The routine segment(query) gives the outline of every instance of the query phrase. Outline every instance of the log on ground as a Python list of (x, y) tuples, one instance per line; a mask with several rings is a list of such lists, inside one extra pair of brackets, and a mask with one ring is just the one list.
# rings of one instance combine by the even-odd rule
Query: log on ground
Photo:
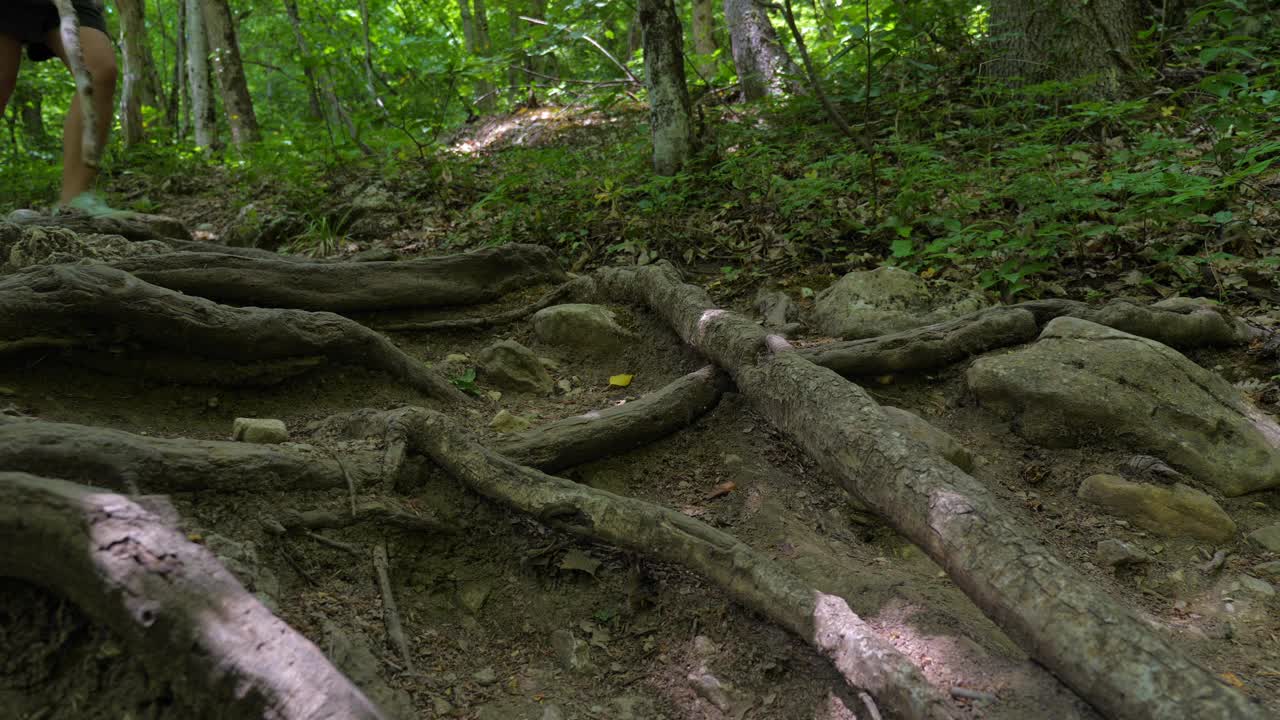
[(103, 265), (57, 265), (32, 268), (0, 278), (0, 353), (43, 347), (100, 347), (133, 341), (167, 350), (235, 362), (277, 361), (289, 358), (323, 356), (333, 361), (383, 371), (442, 402), (460, 404), (467, 398), (442, 376), (403, 352), (383, 336), (351, 320), (331, 313), (283, 309), (235, 308), (146, 283), (125, 272)]
[[(234, 442), (155, 438), (112, 429), (0, 416), (0, 468), (110, 488), (117, 491), (153, 493), (311, 490), (345, 487), (346, 481), (342, 467), (332, 457), (278, 447)], [(343, 462), (366, 485), (380, 473), (380, 456), (364, 458), (349, 457)]]
[(1016, 519), (983, 485), (921, 444), (894, 429), (877, 404), (859, 387), (801, 357), (781, 338), (770, 336), (750, 319), (716, 308), (703, 288), (682, 283), (670, 265), (601, 271), (598, 282), (608, 298), (646, 305), (668, 320), (679, 336), (731, 373), (740, 391), (767, 418), (817, 460), (848, 490), (934, 559), (979, 608), (1037, 660), (1108, 717), (1134, 719), (1262, 720), (1268, 712), (1185, 656), (1138, 617), (1053, 554), (1030, 527)]
[(188, 704), (219, 720), (379, 720), (385, 716), (307, 640), (273, 615), (226, 570), (210, 552), (125, 497), (62, 481), (18, 473), (0, 473), (0, 573), (44, 586), (76, 603), (82, 610), (117, 633), (151, 672), (169, 681)]
[(180, 292), (229, 304), (343, 312), (467, 305), (491, 301), (509, 292), (535, 284), (561, 282), (566, 278), (553, 252), (540, 245), (512, 244), (454, 255), (402, 261), (302, 263), (280, 259), (253, 258), (217, 253), (174, 253), (121, 260), (112, 264), (148, 282)]
[(778, 564), (733, 537), (689, 516), (662, 506), (592, 488), (515, 463), (480, 446), (443, 414), (419, 408), (407, 408), (385, 414), (390, 432), (402, 434), (410, 449), (427, 455), (449, 473), (479, 493), (534, 516), (542, 522), (566, 532), (683, 565), (712, 580), (732, 597), (795, 633), (830, 660), (851, 687), (868, 691), (902, 718), (939, 719), (952, 717), (949, 701), (927, 682), (913, 663), (851, 611), (843, 598), (818, 592)]
[(730, 385), (727, 375), (710, 365), (678, 379), (662, 388), (633, 402), (564, 419), (517, 434), (492, 449), (520, 464), (551, 472), (625, 452), (657, 440), (690, 425), (713, 408)]

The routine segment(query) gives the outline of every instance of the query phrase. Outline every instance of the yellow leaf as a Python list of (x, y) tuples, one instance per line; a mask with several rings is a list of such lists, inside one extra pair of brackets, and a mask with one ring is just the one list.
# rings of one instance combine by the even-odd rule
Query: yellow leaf
[(1219, 675), (1220, 679), (1225, 683), (1236, 688), (1243, 688), (1245, 685), (1244, 681), (1239, 678), (1239, 676), (1231, 672), (1224, 672)]
[(634, 377), (632, 374), (618, 374), (610, 377), (609, 382), (610, 386), (617, 387), (628, 387), (631, 383)]

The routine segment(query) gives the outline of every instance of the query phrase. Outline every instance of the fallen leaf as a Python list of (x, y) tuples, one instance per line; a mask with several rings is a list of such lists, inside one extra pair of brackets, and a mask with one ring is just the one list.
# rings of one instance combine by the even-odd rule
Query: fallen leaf
[(1234, 673), (1230, 672), (1224, 672), (1219, 675), (1220, 679), (1225, 683), (1239, 689), (1243, 688), (1245, 685), (1244, 681)]
[(632, 374), (619, 374), (610, 377), (609, 382), (610, 386), (623, 388), (624, 387), (628, 387), (631, 383), (634, 377)]

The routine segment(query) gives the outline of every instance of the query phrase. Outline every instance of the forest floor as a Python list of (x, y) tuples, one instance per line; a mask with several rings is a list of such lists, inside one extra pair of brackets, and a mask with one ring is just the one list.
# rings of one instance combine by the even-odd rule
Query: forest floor
[[(679, 567), (564, 536), (466, 490), (440, 470), (427, 470), (414, 487), (398, 488), (405, 503), (454, 522), (457, 532), (431, 535), (366, 526), (325, 531), (324, 536), (361, 550), (358, 556), (303, 536), (279, 539), (262, 529), (260, 514), (343, 507), (347, 490), (176, 494), (172, 499), (188, 537), (241, 556), (241, 570), (266, 585), (280, 617), (328, 651), (334, 626), (372, 647), (373, 669), (412, 717), (502, 719), (757, 718), (833, 720), (871, 717), (826, 661), (800, 640), (737, 604), (709, 582)], [(1093, 718), (1099, 715), (1015, 645), (920, 550), (875, 518), (855, 509), (839, 485), (735, 392), (690, 427), (650, 445), (561, 473), (589, 486), (666, 505), (732, 534), (824, 591), (838, 595), (915, 663), (937, 687), (978, 691), (957, 701), (966, 718)], [(1051, 449), (1033, 446), (969, 397), (960, 365), (920, 376), (886, 376), (865, 387), (878, 402), (914, 411), (958, 439), (977, 458), (973, 474), (1062, 559), (1128, 606), (1188, 655), (1280, 714), (1280, 600), (1232, 595), (1233, 580), (1267, 558), (1240, 539), (1220, 567), (1201, 569), (1217, 547), (1198, 540), (1156, 537), (1075, 497), (1081, 479), (1118, 468), (1130, 453), (1098, 447)], [(11, 413), (155, 436), (227, 440), (236, 417), (277, 418), (290, 429), (290, 439), (335, 454), (380, 447), (381, 439), (337, 439), (319, 420), (356, 409), (430, 405), (431, 400), (380, 372), (327, 367), (270, 387), (181, 386), (95, 372), (52, 354), (36, 362), (0, 370), (0, 394)], [(62, 600), (22, 583), (6, 582), (0, 591), (0, 716), (27, 719), (188, 717), (180, 702), (121, 651), (119, 642)], [(454, 377), (462, 376), (482, 349), (500, 339), (516, 339), (544, 359), (560, 388), (546, 396), (505, 391), (495, 400), (483, 376), (475, 382), (482, 398), (453, 417), (486, 444), (502, 438), (488, 423), (500, 409), (540, 423), (636, 400), (706, 363), (667, 327), (640, 307), (613, 308), (639, 341), (612, 356), (583, 357), (539, 342), (527, 321), (487, 332), (389, 333), (398, 347)], [(213, 237), (238, 214), (214, 184), (166, 193), (153, 178), (147, 194), (156, 211), (175, 216)], [(431, 222), (429, 197), (412, 211), (378, 217), (386, 247), (401, 256), (445, 254), (449, 227)], [(417, 670), (408, 671), (383, 639), (381, 598), (367, 550), (383, 538), (389, 545), (392, 578)], [(1280, 490), (1217, 500), (1244, 531), (1280, 521)], [(1189, 357), (1235, 381), (1275, 374), (1243, 350), (1200, 350)], [(1148, 564), (1119, 571), (1095, 564), (1095, 548), (1107, 538), (1128, 541), (1153, 556)], [(415, 320), (475, 316), (525, 305), (550, 287), (530, 288), (481, 307), (414, 313)], [(724, 307), (748, 312), (749, 287), (726, 292), (720, 275), (703, 275)], [(336, 249), (348, 255), (369, 249), (369, 241), (342, 238)], [(139, 178), (123, 177), (112, 190), (128, 196)], [(564, 646), (565, 634), (587, 642), (585, 651)], [(800, 334), (796, 344), (820, 344), (830, 339)], [(635, 376), (625, 388), (609, 384), (619, 373)], [(383, 316), (352, 315), (376, 328)], [(570, 250), (566, 268), (583, 259)], [(569, 668), (585, 652), (585, 666)]]

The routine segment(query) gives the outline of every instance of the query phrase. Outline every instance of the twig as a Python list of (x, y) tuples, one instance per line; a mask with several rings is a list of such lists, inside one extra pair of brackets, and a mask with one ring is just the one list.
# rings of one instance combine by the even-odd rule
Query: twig
[(957, 686), (950, 689), (950, 693), (953, 697), (963, 699), (986, 702), (994, 702), (998, 699), (996, 695), (985, 692)]
[(60, 33), (68, 63), (71, 69), (81, 101), (81, 108), (84, 126), (82, 132), (82, 160), (86, 166), (95, 169), (99, 167), (103, 148), (99, 144), (97, 134), (98, 119), (93, 97), (94, 93), (92, 77), (85, 63), (83, 50), (80, 40), (80, 27), (79, 20), (71, 0), (53, 0), (60, 17)]
[(401, 624), (389, 577), (389, 564), (385, 542), (379, 542), (375, 547), (373, 553), (373, 562), (383, 600), (384, 620), (389, 638), (399, 653), (408, 672), (414, 672), (414, 665)]
[(318, 533), (308, 530), (304, 530), (302, 534), (332, 548), (338, 549), (353, 555), (359, 556), (361, 553), (360, 549), (355, 546), (332, 539)]

